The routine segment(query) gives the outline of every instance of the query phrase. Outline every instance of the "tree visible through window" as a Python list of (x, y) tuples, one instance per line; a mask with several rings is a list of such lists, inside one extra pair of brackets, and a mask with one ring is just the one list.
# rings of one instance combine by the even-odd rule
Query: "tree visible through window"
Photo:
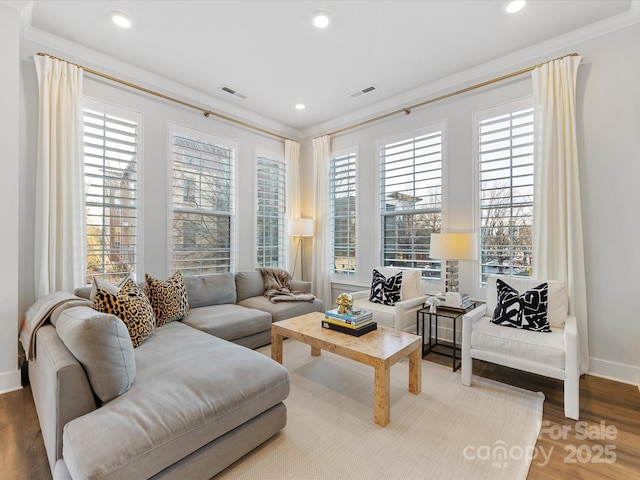
[(442, 219), (442, 132), (438, 130), (397, 141), (384, 142), (380, 148), (380, 203), (382, 231), (382, 265), (423, 270), (423, 276), (435, 278), (440, 278), (440, 261), (430, 259), (430, 234), (440, 232)]
[(187, 275), (228, 272), (232, 270), (232, 243), (234, 196), (234, 159), (235, 149), (230, 145), (199, 132), (192, 132), (177, 126), (172, 134), (173, 177), (172, 198), (172, 262), (174, 270), (178, 270)]
[(485, 282), (487, 275), (493, 273), (530, 276), (532, 264), (532, 241), (534, 186), (533, 180), (534, 164), (534, 115), (533, 108), (524, 108), (519, 105), (512, 105), (506, 113), (479, 120), (479, 152), (481, 276), (481, 282)]
[[(87, 258), (86, 282), (90, 284), (95, 276), (114, 282), (119, 280), (127, 274), (135, 272), (136, 266), (137, 220), (137, 189), (138, 135), (139, 115), (131, 112), (115, 115), (104, 113), (98, 104), (95, 108), (85, 109), (83, 117), (85, 192)], [(104, 105), (110, 110), (114, 107)]]

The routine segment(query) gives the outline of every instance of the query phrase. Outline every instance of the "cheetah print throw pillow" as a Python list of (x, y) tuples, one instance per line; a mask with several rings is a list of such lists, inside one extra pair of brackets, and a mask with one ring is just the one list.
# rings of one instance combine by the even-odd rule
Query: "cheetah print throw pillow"
[(105, 313), (113, 314), (124, 322), (127, 327), (130, 336), (134, 347), (138, 347), (153, 333), (154, 321), (154, 316), (152, 307), (144, 293), (132, 279), (128, 279), (116, 294), (98, 288), (94, 300), (94, 306), (95, 310)]
[(181, 320), (185, 317), (189, 310), (188, 299), (185, 283), (181, 272), (176, 272), (165, 281), (158, 280), (145, 273), (145, 280), (144, 292), (149, 299), (154, 312), (157, 327), (173, 321)]

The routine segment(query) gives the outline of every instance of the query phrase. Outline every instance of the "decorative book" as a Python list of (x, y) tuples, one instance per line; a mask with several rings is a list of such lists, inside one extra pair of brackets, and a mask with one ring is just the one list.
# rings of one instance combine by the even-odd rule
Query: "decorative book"
[(324, 320), (322, 322), (322, 327), (328, 329), (336, 331), (358, 337), (377, 329), (377, 322), (372, 322), (360, 328), (353, 328), (344, 326)]

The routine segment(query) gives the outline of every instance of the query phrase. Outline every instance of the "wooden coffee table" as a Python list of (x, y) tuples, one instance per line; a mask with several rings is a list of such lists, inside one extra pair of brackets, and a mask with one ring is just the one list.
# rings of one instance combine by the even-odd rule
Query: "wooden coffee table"
[(408, 391), (418, 395), (421, 391), (421, 337), (380, 326), (376, 330), (358, 337), (322, 328), (321, 323), (325, 314), (318, 312), (308, 314), (273, 323), (271, 331), (271, 358), (282, 364), (283, 356), (283, 338), (287, 337), (311, 345), (311, 355), (319, 356), (322, 349), (374, 367), (374, 422), (382, 427), (387, 426), (390, 420), (390, 367), (403, 358), (409, 355), (409, 380)]

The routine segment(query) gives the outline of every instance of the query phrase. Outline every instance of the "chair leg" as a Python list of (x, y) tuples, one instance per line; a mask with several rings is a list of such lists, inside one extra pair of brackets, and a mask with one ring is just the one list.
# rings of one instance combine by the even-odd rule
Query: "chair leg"
[(579, 375), (575, 377), (571, 376), (564, 379), (564, 404), (565, 416), (574, 420), (579, 420)]
[(470, 386), (471, 382), (473, 367), (473, 361), (470, 355), (470, 352), (463, 347), (462, 351), (461, 368), (461, 380), (462, 384), (466, 386)]

